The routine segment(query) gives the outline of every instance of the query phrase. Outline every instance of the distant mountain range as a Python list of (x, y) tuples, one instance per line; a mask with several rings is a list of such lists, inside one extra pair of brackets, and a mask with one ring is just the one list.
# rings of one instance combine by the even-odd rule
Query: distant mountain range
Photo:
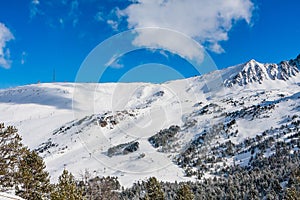
[(239, 65), (216, 71), (201, 76), (159, 84), (141, 83), (49, 83), (30, 85), (0, 90), (0, 121), (17, 127), (26, 145), (37, 150), (44, 159), (54, 182), (65, 167), (77, 177), (86, 169), (95, 175), (106, 176), (117, 176), (122, 185), (128, 186), (137, 181), (153, 176), (165, 181), (195, 180), (199, 178), (214, 176), (230, 166), (238, 165), (250, 167), (259, 156), (266, 157), (272, 156), (280, 145), (290, 146), (290, 155), (299, 150), (300, 98), (300, 55), (295, 59), (274, 64), (263, 64), (253, 60)]

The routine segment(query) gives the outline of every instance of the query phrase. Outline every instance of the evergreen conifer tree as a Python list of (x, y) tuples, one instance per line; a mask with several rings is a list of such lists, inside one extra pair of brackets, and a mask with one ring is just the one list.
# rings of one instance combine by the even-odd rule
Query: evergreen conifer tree
[(163, 200), (164, 198), (164, 196), (161, 185), (155, 177), (150, 177), (147, 182), (146, 184), (147, 192), (147, 197), (152, 200), (152, 199), (159, 200)]
[(17, 173), (19, 164), (22, 157), (26, 149), (21, 143), (22, 139), (18, 132), (16, 128), (12, 126), (5, 127), (3, 123), (1, 123), (0, 126), (0, 181), (0, 190), (3, 191), (10, 189), (12, 189), (15, 185), (17, 181)]
[(176, 200), (191, 200), (195, 197), (194, 196), (190, 188), (187, 184), (183, 184), (179, 189), (176, 194)]
[(19, 167), (18, 177), (18, 184), (16, 187), (16, 194), (23, 198), (27, 199), (28, 200), (33, 200), (44, 199), (48, 197), (51, 191), (51, 187), (48, 172), (45, 171), (46, 166), (42, 158), (34, 151), (26, 150), (24, 157), (21, 159)]
[(83, 199), (82, 193), (80, 189), (77, 187), (75, 179), (73, 175), (66, 170), (64, 170), (62, 174), (59, 178), (59, 183), (56, 185), (55, 186), (54, 190), (51, 194), (51, 199), (54, 200), (79, 200)]
[(291, 177), (289, 181), (290, 182), (292, 183), (288, 183), (291, 185), (290, 188), (287, 188), (286, 193), (285, 199), (286, 198), (288, 200), (295, 200), (300, 199), (300, 169), (296, 169), (296, 170), (292, 172)]

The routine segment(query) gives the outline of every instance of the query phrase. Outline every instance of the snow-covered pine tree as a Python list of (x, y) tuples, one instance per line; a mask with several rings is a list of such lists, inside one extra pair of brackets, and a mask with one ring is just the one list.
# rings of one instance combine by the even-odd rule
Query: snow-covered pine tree
[(46, 167), (44, 162), (42, 158), (34, 151), (26, 150), (24, 157), (21, 159), (19, 167), (18, 176), (18, 184), (16, 187), (16, 194), (25, 199), (30, 200), (44, 199), (49, 197), (50, 196), (51, 188), (49, 177), (49, 173), (45, 170)]
[(187, 184), (183, 184), (179, 189), (176, 194), (176, 200), (193, 200), (194, 196), (190, 188)]
[(0, 161), (0, 191), (5, 191), (11, 189), (15, 186), (15, 184), (17, 181), (17, 173), (19, 164), (22, 157), (26, 149), (21, 142), (22, 140), (21, 136), (18, 134), (18, 130), (14, 127), (9, 125), (6, 129), (3, 123), (1, 123), (0, 126), (0, 156), (1, 154)]
[(80, 189), (77, 187), (75, 178), (74, 177), (74, 176), (65, 169), (62, 174), (59, 178), (59, 183), (55, 185), (53, 192), (51, 194), (51, 200), (79, 200), (83, 199), (82, 193)]
[(101, 177), (97, 176), (93, 178), (90, 178), (89, 173), (86, 173), (88, 177), (89, 178), (82, 178), (85, 180), (79, 182), (79, 186), (84, 189), (83, 190), (83, 196), (87, 199), (100, 199), (117, 200), (119, 199), (117, 190), (120, 190), (120, 185), (116, 177)]
[(290, 176), (291, 176), (288, 184), (289, 186), (286, 191), (285, 199), (290, 200), (295, 200), (300, 199), (300, 168), (297, 169), (293, 171), (292, 172)]
[(148, 199), (155, 200), (153, 199), (158, 200), (164, 200), (164, 193), (163, 193), (161, 185), (155, 177), (150, 177), (147, 182), (146, 184), (147, 194), (146, 196), (150, 198)]

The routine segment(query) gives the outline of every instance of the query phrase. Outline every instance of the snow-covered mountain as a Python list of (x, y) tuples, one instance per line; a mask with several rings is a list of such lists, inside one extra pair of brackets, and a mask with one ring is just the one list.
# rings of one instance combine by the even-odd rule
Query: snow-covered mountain
[[(244, 64), (209, 73), (199, 77), (173, 81), (161, 84), (139, 83), (108, 83), (104, 84), (90, 83), (50, 83), (30, 85), (8, 89), (0, 90), (0, 121), (18, 128), (25, 144), (39, 152), (43, 157), (54, 182), (65, 167), (78, 177), (87, 169), (94, 175), (107, 176), (117, 176), (122, 185), (127, 186), (138, 180), (143, 180), (151, 176), (155, 176), (164, 181), (171, 181), (194, 180), (202, 176), (209, 176), (227, 166), (235, 164), (246, 166), (251, 162), (252, 157), (261, 153), (266, 157), (272, 155), (278, 142), (291, 143), (299, 132), (300, 112), (300, 55), (296, 59), (275, 64), (262, 64), (252, 60)], [(291, 152), (298, 150), (299, 146), (295, 145)]]
[(246, 63), (233, 67), (235, 71), (236, 72), (231, 74), (230, 78), (226, 79), (225, 84), (225, 86), (230, 87), (236, 84), (240, 85), (240, 86), (255, 82), (261, 83), (265, 80), (287, 80), (295, 76), (299, 73), (300, 61), (300, 57), (299, 55), (296, 59), (288, 61), (283, 61), (278, 64), (263, 64), (258, 62), (254, 60), (253, 59)]

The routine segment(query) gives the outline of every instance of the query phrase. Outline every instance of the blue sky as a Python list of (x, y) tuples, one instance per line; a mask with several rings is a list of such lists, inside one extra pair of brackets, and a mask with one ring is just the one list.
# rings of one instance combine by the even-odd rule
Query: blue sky
[[(52, 82), (55, 70), (55, 81), (62, 82), (66, 81), (71, 82), (75, 81), (78, 70), (86, 57), (97, 45), (114, 35), (133, 28), (154, 27), (160, 27), (177, 31), (192, 38), (205, 48), (219, 69), (244, 62), (253, 58), (261, 62), (276, 62), (293, 58), (300, 54), (300, 22), (299, 1), (295, 0), (234, 0), (230, 1), (214, 0), (210, 1), (202, 0), (187, 0), (183, 1), (167, 0), (155, 0), (151, 1), (143, 0), (131, 1), (119, 0), (11, 0), (0, 2), (0, 88), (10, 87), (40, 82)], [(174, 41), (165, 44), (163, 37), (149, 38), (140, 36), (139, 45), (147, 47), (147, 42), (151, 42), (157, 46), (156, 50), (146, 48), (126, 53), (113, 62), (99, 79), (103, 82), (130, 81), (138, 81), (161, 82), (182, 77), (191, 77), (200, 73), (192, 68), (186, 58), (177, 48)], [(189, 48), (181, 44), (180, 48), (184, 49)], [(110, 48), (118, 48), (114, 46)]]

